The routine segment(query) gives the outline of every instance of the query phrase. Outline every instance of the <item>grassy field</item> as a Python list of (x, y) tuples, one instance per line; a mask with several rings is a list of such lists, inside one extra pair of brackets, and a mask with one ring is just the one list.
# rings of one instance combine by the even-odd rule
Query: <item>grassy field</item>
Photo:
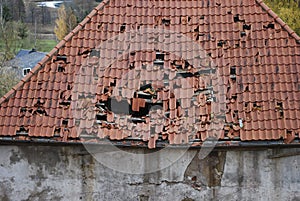
[(45, 40), (39, 39), (41, 40), (37, 40), (37, 42), (36, 47), (37, 51), (45, 52), (49, 52), (50, 51), (55, 47), (58, 42), (54, 40), (49, 40), (43, 39)]
[[(16, 54), (20, 49), (31, 49), (35, 48), (37, 51), (42, 52), (49, 52), (55, 47), (58, 42), (56, 40), (44, 39), (37, 39), (36, 44), (35, 46), (34, 41), (28, 40), (22, 40), (16, 43), (13, 46), (12, 45), (10, 50), (12, 54)], [(1, 40), (0, 42), (0, 53), (4, 51), (5, 47), (5, 45)], [(13, 55), (12, 56), (13, 58)]]

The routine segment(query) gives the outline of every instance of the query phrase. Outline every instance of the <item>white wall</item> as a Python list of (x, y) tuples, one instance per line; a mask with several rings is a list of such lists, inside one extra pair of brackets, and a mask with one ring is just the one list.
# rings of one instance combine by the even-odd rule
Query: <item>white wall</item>
[[(199, 159), (197, 150), (189, 150), (171, 166), (151, 174), (135, 174), (121, 173), (105, 166), (100, 163), (81, 146), (58, 146), (22, 145), (16, 146), (0, 145), (0, 200), (73, 200), (106, 200), (161, 201), (224, 200), (259, 200), (263, 201), (270, 200), (288, 200), (295, 201), (300, 199), (300, 149), (295, 148), (254, 150), (243, 151), (239, 150), (215, 151), (203, 159)], [(156, 167), (160, 168), (169, 163), (168, 159), (181, 152), (178, 148), (168, 152), (159, 152), (157, 160), (151, 160), (138, 164), (134, 161), (124, 162), (117, 156), (101, 160), (114, 161), (114, 158), (119, 158), (120, 166), (135, 170), (137, 165)], [(144, 149), (127, 149), (126, 151), (143, 155), (148, 150)]]

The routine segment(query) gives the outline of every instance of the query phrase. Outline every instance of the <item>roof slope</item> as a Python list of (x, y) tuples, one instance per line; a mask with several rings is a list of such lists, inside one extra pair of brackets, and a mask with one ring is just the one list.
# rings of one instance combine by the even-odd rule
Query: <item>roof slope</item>
[(38, 52), (34, 50), (26, 50), (22, 49), (17, 53), (16, 57), (8, 62), (9, 64), (10, 65), (23, 68), (31, 68), (35, 67), (38, 62), (42, 59), (44, 58), (47, 53), (43, 52)]
[[(93, 141), (100, 142), (104, 137), (123, 143), (133, 143), (138, 144), (146, 142), (151, 149), (158, 141), (173, 144), (201, 143), (209, 137), (213, 137), (210, 127), (218, 115), (226, 117), (221, 126), (219, 140), (226, 141), (284, 140), (284, 143), (292, 143), (298, 137), (300, 128), (300, 87), (299, 80), (300, 64), (299, 46), (300, 38), (260, 0), (237, 1), (223, 0), (157, 0), (103, 0), (85, 19), (38, 64), (30, 74), (0, 100), (0, 139), (27, 140), (44, 139), (56, 141), (73, 142)], [(171, 41), (173, 52), (166, 52), (160, 44), (165, 44), (168, 39), (153, 35), (153, 47), (142, 49), (131, 49), (132, 43), (127, 54), (120, 51), (122, 43), (109, 45), (113, 37), (119, 35), (141, 30), (145, 28), (169, 30), (187, 37), (204, 50), (207, 64), (192, 64), (181, 54), (175, 54), (183, 48), (182, 42)], [(217, 70), (224, 92), (220, 97), (213, 97), (213, 82), (204, 76), (206, 68), (198, 69), (199, 65)], [(226, 102), (226, 108), (217, 110), (220, 114), (214, 113), (214, 102)], [(116, 62), (105, 63), (104, 70), (100, 68), (103, 58), (115, 58)], [(125, 37), (118, 40), (127, 45)], [(157, 68), (165, 68), (162, 74)], [(156, 106), (162, 110), (151, 110)], [(179, 87), (170, 87), (171, 83)], [(115, 95), (117, 90), (122, 95)], [(125, 78), (126, 85), (121, 84)], [(93, 71), (98, 75), (93, 77)]]

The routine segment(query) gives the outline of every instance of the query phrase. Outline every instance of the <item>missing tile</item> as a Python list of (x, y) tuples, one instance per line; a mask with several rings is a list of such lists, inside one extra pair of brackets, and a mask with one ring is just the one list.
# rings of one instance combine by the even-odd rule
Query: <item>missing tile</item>
[(166, 26), (169, 26), (171, 22), (171, 20), (169, 19), (164, 19), (166, 18), (162, 19), (162, 24)]
[(219, 40), (217, 44), (218, 47), (223, 47), (223, 45), (225, 45), (227, 41), (225, 40)]
[(276, 109), (283, 109), (283, 103), (281, 102), (277, 102), (276, 105)]
[(154, 65), (156, 66), (163, 67), (164, 66), (164, 62), (165, 54), (161, 52), (156, 52), (156, 58), (153, 62)]
[(25, 114), (27, 112), (27, 108), (23, 107), (21, 107), (20, 110), (20, 114)]
[(67, 64), (68, 63), (67, 60), (67, 56), (65, 55), (57, 55), (56, 60), (55, 58), (54, 62), (61, 61), (62, 61)]
[(231, 76), (235, 76), (236, 74), (236, 66), (231, 66), (230, 69), (230, 74)]
[(48, 116), (48, 115), (45, 109), (44, 109), (40, 107), (38, 107), (33, 113), (33, 115)]
[(263, 25), (263, 28), (268, 29), (275, 29), (275, 27), (274, 23), (270, 23), (267, 25)]
[(100, 50), (96, 50), (95, 49), (91, 50), (89, 57), (100, 57)]
[(96, 118), (97, 122), (107, 121), (107, 116), (108, 115), (104, 114), (100, 113), (102, 114), (96, 114)]
[(270, 40), (266, 39), (264, 41), (265, 46), (268, 46), (269, 41)]
[(251, 30), (251, 25), (244, 24), (243, 26), (243, 30)]
[(246, 32), (245, 31), (241, 31), (240, 34), (241, 37), (245, 37), (246, 36)]
[(27, 129), (23, 126), (21, 126), (16, 132), (17, 135), (28, 135), (29, 131), (29, 129)]
[(58, 67), (58, 72), (65, 72), (65, 67), (59, 64)]
[(62, 125), (65, 126), (67, 126), (69, 121), (68, 119), (63, 119), (62, 121)]
[(56, 137), (60, 137), (61, 129), (60, 127), (56, 127), (54, 131), (54, 136)]
[(254, 102), (253, 105), (253, 110), (262, 110), (262, 106), (256, 102)]
[(120, 27), (120, 33), (124, 33), (126, 29), (126, 23), (123, 23)]
[(235, 23), (240, 22), (245, 22), (245, 20), (241, 20), (239, 14), (236, 14), (233, 18), (233, 19)]

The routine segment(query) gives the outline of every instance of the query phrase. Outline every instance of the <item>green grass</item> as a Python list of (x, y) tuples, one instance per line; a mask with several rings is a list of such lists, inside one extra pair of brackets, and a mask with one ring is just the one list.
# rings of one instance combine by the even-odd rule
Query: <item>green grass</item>
[[(13, 43), (12, 43), (10, 51), (7, 54), (8, 57), (6, 58), (9, 60), (11, 59), (17, 54), (19, 50), (24, 49), (28, 49), (30, 50), (34, 48), (38, 51), (41, 52), (49, 52), (55, 47), (58, 42), (56, 40), (42, 39), (37, 39), (36, 46), (36, 48), (34, 42), (34, 41), (27, 38), (27, 39), (17, 41)], [(0, 54), (1, 56), (4, 52), (5, 48), (5, 44), (0, 39)]]
[(45, 52), (49, 52), (55, 47), (58, 42), (54, 40), (42, 40), (41, 39), (37, 40), (37, 42), (36, 47), (37, 51)]

